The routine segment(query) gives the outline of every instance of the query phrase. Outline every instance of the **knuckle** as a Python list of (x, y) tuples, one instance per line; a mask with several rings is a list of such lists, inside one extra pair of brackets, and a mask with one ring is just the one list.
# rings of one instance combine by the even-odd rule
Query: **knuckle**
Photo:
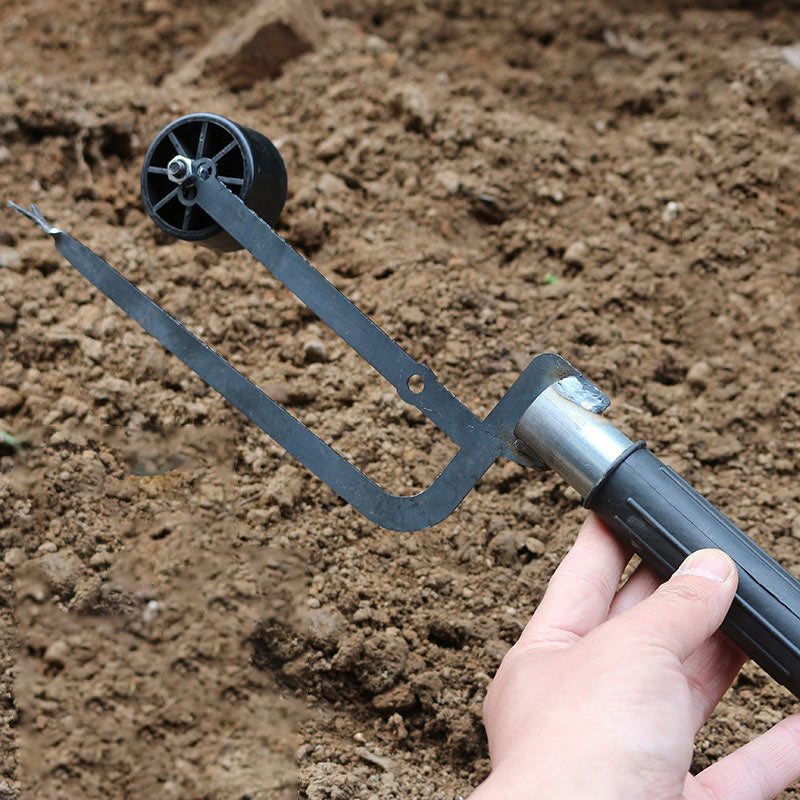
[(551, 629), (535, 632), (521, 644), (520, 650), (524, 652), (542, 650), (557, 650), (569, 648), (582, 639), (580, 635), (566, 628), (559, 629)]
[(561, 573), (559, 577), (572, 586), (573, 593), (594, 600), (598, 597), (604, 597), (612, 588), (607, 577), (592, 570), (578, 569), (565, 565), (561, 568)]
[(800, 717), (796, 716), (782, 720), (778, 725), (783, 735), (787, 738), (795, 752), (800, 748)]
[(690, 578), (676, 578), (663, 585), (661, 592), (664, 599), (674, 604), (685, 605), (708, 605), (712, 603), (716, 594), (713, 590), (714, 585), (710, 580)]

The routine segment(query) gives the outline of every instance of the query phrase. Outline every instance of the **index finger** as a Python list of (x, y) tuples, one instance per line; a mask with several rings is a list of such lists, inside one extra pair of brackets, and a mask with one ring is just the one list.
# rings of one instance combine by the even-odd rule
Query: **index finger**
[[(800, 778), (800, 758), (798, 754), (798, 742), (800, 738), (800, 713), (781, 721), (772, 728), (704, 770), (696, 777), (695, 782), (705, 790), (703, 796), (711, 795), (729, 800), (771, 800), (781, 791), (791, 785)], [(692, 798), (699, 797), (699, 793), (688, 791), (685, 797)], [(692, 781), (687, 781), (688, 789)]]

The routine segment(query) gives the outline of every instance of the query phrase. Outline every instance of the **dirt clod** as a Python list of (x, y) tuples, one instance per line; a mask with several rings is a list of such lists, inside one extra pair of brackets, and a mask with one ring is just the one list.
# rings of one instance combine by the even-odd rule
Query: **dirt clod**
[(368, 637), (364, 642), (362, 679), (363, 685), (369, 693), (380, 693), (391, 687), (404, 668), (409, 651), (407, 643), (401, 636), (387, 632), (378, 632)]
[(496, 562), (506, 566), (510, 566), (517, 562), (523, 541), (521, 534), (517, 531), (507, 530), (497, 534), (489, 541), (487, 550), (489, 554), (493, 556)]
[(4, 301), (0, 301), (0, 327), (9, 328), (13, 327), (17, 319), (17, 312), (11, 305)]
[(0, 414), (9, 414), (23, 404), (23, 396), (17, 391), (5, 386), (0, 386)]
[(63, 600), (68, 600), (72, 595), (76, 586), (85, 573), (85, 565), (71, 549), (66, 548), (59, 551), (47, 553), (30, 562), (30, 568), (43, 579), (49, 589), (56, 594)]
[(314, 646), (326, 652), (331, 652), (335, 650), (340, 640), (348, 630), (348, 622), (342, 613), (334, 606), (328, 606), (309, 611), (305, 620), (309, 642)]
[(169, 85), (176, 86), (210, 78), (234, 92), (251, 87), (260, 79), (277, 77), (286, 63), (306, 52), (321, 40), (323, 29), (318, 9), (312, 0), (261, 0), (246, 14), (238, 16), (217, 35), (168, 81)]
[(568, 246), (564, 253), (564, 262), (569, 266), (580, 269), (586, 266), (590, 253), (590, 249), (586, 243), (582, 241), (575, 241)]
[(700, 390), (705, 389), (712, 374), (712, 369), (708, 363), (704, 361), (698, 361), (689, 368), (686, 375), (686, 379), (693, 388)]
[(412, 711), (417, 703), (417, 699), (412, 687), (406, 682), (373, 697), (372, 702), (373, 707), (382, 712), (389, 714)]
[(68, 643), (62, 640), (57, 640), (48, 645), (43, 657), (47, 663), (62, 667), (66, 664), (70, 651), (70, 647)]

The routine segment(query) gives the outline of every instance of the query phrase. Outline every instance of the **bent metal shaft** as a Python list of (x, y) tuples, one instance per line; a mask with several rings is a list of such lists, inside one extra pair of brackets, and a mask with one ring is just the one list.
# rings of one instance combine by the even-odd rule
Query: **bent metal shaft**
[(665, 579), (693, 551), (711, 546), (727, 551), (738, 565), (740, 585), (722, 630), (777, 680), (800, 697), (800, 583), (676, 473), (657, 459), (642, 442), (633, 442), (602, 415), (610, 403), (604, 393), (563, 358), (555, 354), (537, 355), (484, 420), (477, 417), (438, 381), (431, 369), (415, 360), (330, 283), (273, 230), (286, 198), (286, 172), (279, 152), (265, 136), (214, 114), (181, 116), (158, 134), (145, 156), (141, 180), (144, 204), (154, 222), (173, 236), (224, 250), (244, 248), (389, 381), (403, 400), (419, 409), (460, 448), (429, 488), (412, 497), (392, 494), (372, 481), (95, 253), (46, 220), (39, 208), (11, 205), (51, 236), (57, 249), (80, 273), (202, 379), (365, 516), (378, 525), (400, 531), (422, 530), (445, 519), (498, 458), (505, 458), (535, 470), (553, 469), (579, 493), (585, 504)]

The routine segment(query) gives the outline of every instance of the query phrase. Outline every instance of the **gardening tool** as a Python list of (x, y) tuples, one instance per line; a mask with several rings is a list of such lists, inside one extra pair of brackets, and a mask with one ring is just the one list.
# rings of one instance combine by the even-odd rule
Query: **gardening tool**
[(158, 226), (173, 236), (221, 249), (245, 248), (395, 387), (401, 399), (417, 408), (460, 447), (456, 455), (427, 489), (414, 496), (399, 496), (385, 491), (297, 420), (102, 259), (68, 234), (49, 224), (35, 205), (29, 211), (10, 203), (52, 237), (58, 250), (77, 270), (199, 376), (371, 521), (389, 529), (409, 531), (427, 528), (446, 518), (498, 457), (535, 469), (553, 468), (582, 496), (585, 506), (594, 511), (664, 579), (671, 575), (690, 552), (710, 546), (728, 552), (738, 565), (739, 589), (721, 630), (778, 681), (800, 698), (800, 584), (673, 470), (661, 462), (640, 442), (632, 442), (602, 415), (610, 402), (603, 392), (564, 359), (552, 353), (537, 356), (484, 420), (477, 417), (441, 384), (427, 366), (418, 363), (273, 231), (286, 197), (286, 172), (278, 151), (264, 136), (214, 114), (190, 114), (171, 123), (158, 134), (145, 156), (141, 182), (145, 208)]

